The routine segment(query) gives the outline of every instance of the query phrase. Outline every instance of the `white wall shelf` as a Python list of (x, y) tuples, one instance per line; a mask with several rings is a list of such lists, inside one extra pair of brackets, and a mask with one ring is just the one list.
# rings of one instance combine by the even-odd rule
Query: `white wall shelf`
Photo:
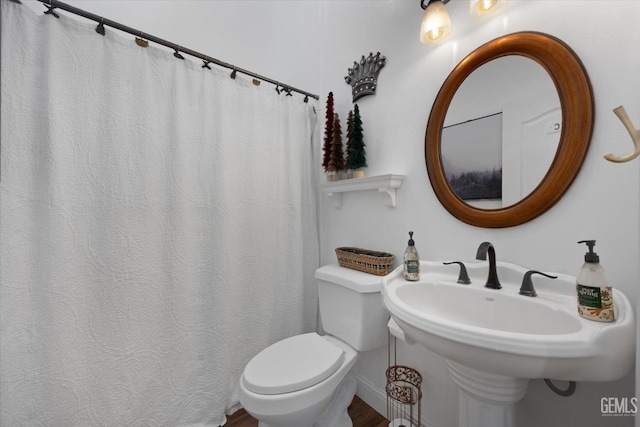
[(386, 206), (396, 207), (397, 202), (396, 195), (396, 190), (401, 186), (405, 176), (401, 175), (388, 174), (384, 175), (349, 179), (323, 183), (319, 184), (320, 189), (332, 199), (335, 207), (339, 209), (342, 205), (342, 193), (346, 192), (370, 190), (377, 190), (382, 193), (386, 193), (390, 199)]

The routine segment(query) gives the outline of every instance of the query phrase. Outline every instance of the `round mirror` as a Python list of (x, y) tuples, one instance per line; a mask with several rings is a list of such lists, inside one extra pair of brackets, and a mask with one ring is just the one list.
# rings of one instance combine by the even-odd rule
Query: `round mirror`
[(498, 228), (518, 225), (536, 218), (556, 203), (568, 188), (579, 171), (589, 146), (593, 124), (593, 98), (587, 73), (575, 53), (563, 42), (549, 35), (533, 32), (520, 32), (501, 37), (480, 47), (460, 62), (445, 81), (434, 103), (428, 122), (425, 141), (426, 163), (430, 181), (438, 198), (446, 209), (457, 218), (472, 225)]
[(472, 72), (458, 88), (447, 111), (440, 142), (443, 169), (449, 185), (454, 193), (467, 204), (482, 209), (498, 209), (516, 204), (534, 190), (540, 183), (551, 165), (557, 151), (561, 127), (561, 113), (560, 102), (553, 82), (544, 68), (534, 61), (522, 56), (510, 55), (485, 63)]

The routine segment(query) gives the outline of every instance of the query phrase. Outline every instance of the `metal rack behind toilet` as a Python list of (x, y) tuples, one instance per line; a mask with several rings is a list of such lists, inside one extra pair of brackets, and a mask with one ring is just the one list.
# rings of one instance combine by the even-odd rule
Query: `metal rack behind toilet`
[(396, 337), (393, 331), (400, 329), (393, 319), (389, 321), (388, 344), (388, 367), (386, 371), (387, 384), (386, 385), (387, 407), (387, 419), (390, 420), (389, 427), (421, 427), (421, 400), (422, 394), (421, 390), (422, 378), (421, 374), (416, 370), (407, 366), (397, 364), (397, 350)]

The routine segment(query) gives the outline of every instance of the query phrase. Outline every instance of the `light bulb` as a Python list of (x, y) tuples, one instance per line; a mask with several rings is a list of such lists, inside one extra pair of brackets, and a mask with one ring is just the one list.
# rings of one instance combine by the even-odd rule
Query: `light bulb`
[(434, 1), (428, 5), (424, 13), (422, 20), (420, 35), (420, 39), (423, 44), (433, 41), (441, 40), (447, 37), (451, 31), (451, 21), (445, 6), (441, 1)]
[(501, 8), (504, 4), (506, 0), (470, 0), (470, 13), (476, 16), (491, 13)]

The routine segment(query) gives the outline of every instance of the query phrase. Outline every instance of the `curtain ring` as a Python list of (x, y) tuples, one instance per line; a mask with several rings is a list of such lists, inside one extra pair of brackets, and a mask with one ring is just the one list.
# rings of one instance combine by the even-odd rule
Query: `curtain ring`
[(139, 37), (136, 37), (135, 41), (137, 45), (144, 48), (148, 47), (148, 43), (149, 44), (147, 40), (144, 40), (142, 31), (139, 32)]
[(49, 4), (48, 6), (45, 2), (45, 6), (47, 9), (48, 10), (44, 12), (45, 16), (47, 14), (53, 15), (56, 19), (57, 18), (61, 17), (54, 11), (55, 8), (52, 3), (53, 0), (49, 0)]
[(104, 19), (102, 16), (101, 19), (99, 23), (96, 28), (96, 32), (104, 36), (106, 33), (104, 26)]

